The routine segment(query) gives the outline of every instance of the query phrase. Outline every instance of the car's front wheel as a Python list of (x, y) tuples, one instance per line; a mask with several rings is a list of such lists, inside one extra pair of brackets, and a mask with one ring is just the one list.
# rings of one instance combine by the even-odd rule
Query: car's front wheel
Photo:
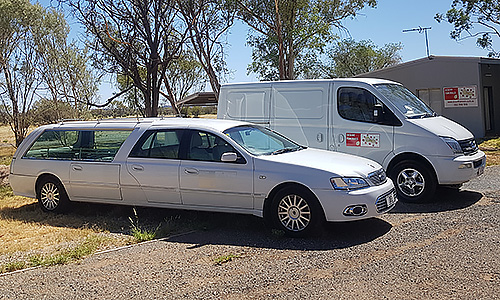
[(64, 188), (60, 182), (56, 179), (49, 177), (42, 179), (38, 186), (37, 193), (37, 198), (40, 205), (43, 210), (47, 212), (61, 212), (65, 210), (68, 205), (69, 199)]
[(273, 202), (272, 213), (276, 227), (284, 231), (287, 235), (295, 237), (310, 235), (318, 226), (324, 218), (319, 204), (315, 196), (309, 191), (304, 188), (294, 187), (290, 187), (281, 190), (276, 195)]

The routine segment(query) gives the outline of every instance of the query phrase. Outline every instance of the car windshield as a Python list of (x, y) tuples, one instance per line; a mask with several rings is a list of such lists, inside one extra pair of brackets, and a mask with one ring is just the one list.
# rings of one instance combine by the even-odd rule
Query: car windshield
[(435, 112), (421, 100), (403, 86), (398, 84), (377, 84), (375, 86), (377, 90), (396, 106), (398, 110), (402, 112), (406, 117), (411, 119), (416, 118), (423, 118), (436, 116)]
[(299, 145), (279, 134), (269, 129), (259, 126), (249, 126), (245, 125), (231, 128), (224, 131), (225, 134), (250, 153), (254, 155), (275, 155), (288, 152), (296, 151), (306, 148)]

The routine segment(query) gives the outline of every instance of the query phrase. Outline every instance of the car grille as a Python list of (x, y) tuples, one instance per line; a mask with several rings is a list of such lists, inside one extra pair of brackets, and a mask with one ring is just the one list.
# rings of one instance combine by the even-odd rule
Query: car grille
[(368, 178), (372, 185), (379, 185), (384, 184), (387, 180), (386, 174), (384, 170), (382, 169), (380, 169), (378, 170), (368, 174)]
[(465, 155), (471, 155), (477, 153), (478, 149), (478, 147), (474, 139), (469, 139), (467, 140), (459, 141), (459, 143), (464, 154)]
[[(382, 213), (390, 209), (394, 206), (397, 201), (396, 191), (397, 190), (393, 189), (391, 191), (381, 196), (377, 199), (376, 204), (377, 211), (378, 213)], [(394, 200), (390, 206), (388, 203), (388, 197), (393, 197)]]

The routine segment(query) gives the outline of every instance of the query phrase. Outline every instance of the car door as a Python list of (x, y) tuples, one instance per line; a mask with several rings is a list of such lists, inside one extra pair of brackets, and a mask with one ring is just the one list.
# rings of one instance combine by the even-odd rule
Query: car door
[(385, 114), (391, 114), (379, 99), (368, 90), (360, 86), (360, 87), (350, 85), (348, 86), (335, 86), (335, 90), (333, 94), (337, 97), (336, 105), (332, 105), (331, 109), (334, 110), (332, 123), (333, 125), (333, 139), (336, 145), (331, 145), (331, 150), (348, 153), (365, 157), (372, 159), (382, 164), (387, 155), (393, 151), (394, 131), (394, 126), (379, 121), (375, 107), (381, 107)]
[[(180, 186), (182, 202), (184, 205), (217, 207), (251, 209), (253, 208), (253, 172), (252, 161), (247, 161), (222, 137), (212, 133), (196, 130), (191, 130), (184, 148), (186, 152), (181, 162), (179, 175), (180, 177)], [(228, 152), (238, 153), (239, 160), (232, 162), (221, 162), (221, 155)]]
[[(128, 130), (82, 130), (77, 132), (77, 141), (71, 145), (71, 157), (72, 161), (70, 165), (69, 176), (70, 187), (68, 193), (71, 199), (76, 200), (94, 201), (99, 199), (114, 200), (122, 200), (120, 188), (120, 180), (121, 164), (113, 162), (115, 155), (132, 131)], [(65, 153), (59, 153), (60, 156)]]
[(153, 203), (164, 203), (181, 204), (178, 175), (180, 162), (179, 157), (179, 150), (181, 141), (185, 131), (176, 129), (166, 129), (164, 130), (152, 130), (146, 131), (133, 148), (127, 159), (127, 170), (136, 180), (140, 188), (144, 191), (147, 201)]

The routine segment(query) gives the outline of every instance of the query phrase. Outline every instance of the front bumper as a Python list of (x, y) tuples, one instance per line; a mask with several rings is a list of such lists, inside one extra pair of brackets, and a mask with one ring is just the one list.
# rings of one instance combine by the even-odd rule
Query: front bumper
[(480, 149), (477, 153), (467, 156), (464, 155), (453, 158), (445, 158), (441, 157), (433, 161), (437, 175), (439, 185), (440, 184), (446, 185), (453, 184), (460, 184), (468, 181), (482, 174), (486, 164), (486, 155)]
[[(394, 207), (397, 200), (395, 197), (394, 185), (389, 177), (384, 184), (377, 186), (372, 186), (367, 188), (351, 191), (344, 191), (329, 189), (315, 191), (318, 198), (324, 211), (326, 220), (331, 222), (340, 221), (347, 221), (364, 219), (374, 217), (384, 213), (390, 210)], [(345, 212), (348, 207), (366, 207), (366, 211), (359, 215), (357, 214), (346, 215)]]

